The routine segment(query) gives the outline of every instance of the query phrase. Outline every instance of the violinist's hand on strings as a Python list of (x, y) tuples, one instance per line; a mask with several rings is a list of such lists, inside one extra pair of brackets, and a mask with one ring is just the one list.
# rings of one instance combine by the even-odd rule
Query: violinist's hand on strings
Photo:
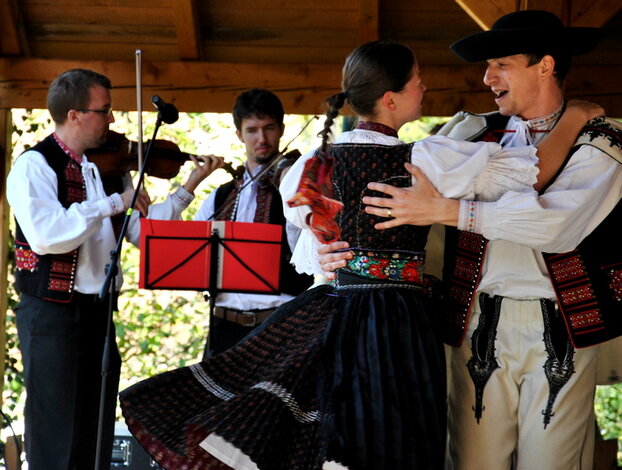
[(185, 190), (192, 194), (198, 185), (213, 172), (218, 169), (223, 167), (224, 161), (223, 157), (212, 155), (205, 155), (199, 156), (189, 155), (194, 164), (194, 168), (190, 174), (187, 181), (183, 186)]
[[(148, 213), (149, 206), (151, 203), (150, 197), (146, 191), (141, 189), (138, 194), (135, 204), (135, 209), (139, 211), (142, 215), (146, 217)], [(124, 210), (128, 209), (131, 203), (132, 199), (134, 195), (134, 188), (129, 188), (120, 194), (124, 205)]]
[(459, 207), (459, 201), (445, 198), (436, 189), (421, 169), (409, 163), (405, 163), (406, 168), (416, 181), (414, 185), (406, 188), (402, 188), (380, 183), (369, 183), (367, 188), (387, 194), (391, 197), (364, 197), (363, 202), (366, 206), (364, 212), (382, 217), (388, 217), (390, 220), (376, 224), (375, 229), (386, 229), (406, 224), (415, 225), (429, 225), (435, 223), (439, 223), (456, 226), (458, 221)]

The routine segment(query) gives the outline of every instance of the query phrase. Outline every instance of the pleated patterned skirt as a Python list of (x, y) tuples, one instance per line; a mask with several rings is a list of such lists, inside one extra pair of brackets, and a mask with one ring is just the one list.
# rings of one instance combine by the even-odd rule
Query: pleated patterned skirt
[(367, 289), (359, 288), (337, 292), (326, 285), (306, 292), (281, 307), (255, 332), (232, 349), (201, 363), (164, 373), (136, 384), (120, 393), (122, 410), (130, 431), (159, 464), (170, 470), (238, 469), (243, 470), (318, 470), (324, 468), (344, 468), (352, 470), (439, 470), (443, 468), (445, 440), (445, 372), (443, 347), (434, 323), (439, 313), (419, 290), (400, 288)]

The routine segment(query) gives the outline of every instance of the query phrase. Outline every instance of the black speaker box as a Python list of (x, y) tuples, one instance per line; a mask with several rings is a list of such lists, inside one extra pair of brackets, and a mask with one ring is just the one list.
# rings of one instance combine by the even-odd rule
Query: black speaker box
[(111, 470), (165, 470), (161, 466), (154, 462), (150, 455), (141, 447), (136, 440), (127, 430), (124, 426), (118, 423), (115, 427), (115, 434), (113, 442), (113, 446), (111, 464)]

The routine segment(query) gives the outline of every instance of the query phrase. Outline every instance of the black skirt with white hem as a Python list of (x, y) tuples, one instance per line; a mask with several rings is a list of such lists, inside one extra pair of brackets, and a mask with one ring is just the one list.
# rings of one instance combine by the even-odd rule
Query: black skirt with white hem
[(443, 349), (433, 322), (438, 313), (427, 296), (418, 289), (393, 287), (336, 290), (327, 285), (306, 292), (281, 307), (257, 330), (232, 349), (201, 363), (164, 373), (136, 384), (121, 393), (121, 406), (130, 431), (164, 469), (195, 470), (232, 468), (242, 470), (317, 470), (328, 468), (358, 470), (443, 469), (445, 441), (445, 373)]

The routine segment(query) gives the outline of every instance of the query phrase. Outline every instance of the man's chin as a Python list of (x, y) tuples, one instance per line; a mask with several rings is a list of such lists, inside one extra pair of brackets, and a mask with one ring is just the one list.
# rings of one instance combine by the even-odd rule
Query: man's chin
[(276, 154), (277, 153), (272, 153), (274, 154), (266, 155), (256, 155), (255, 158), (256, 162), (260, 164), (264, 164), (269, 162), (273, 159)]
[(93, 139), (90, 146), (86, 147), (89, 149), (95, 149), (99, 148), (104, 145), (107, 141), (107, 138), (101, 138), (97, 139)]
[(109, 134), (107, 130), (106, 133), (100, 136), (99, 143), (100, 146), (104, 144), (108, 141), (108, 136)]
[(506, 106), (502, 103), (497, 103), (499, 113), (504, 116), (511, 116), (515, 113), (513, 113), (511, 108), (507, 106)]

